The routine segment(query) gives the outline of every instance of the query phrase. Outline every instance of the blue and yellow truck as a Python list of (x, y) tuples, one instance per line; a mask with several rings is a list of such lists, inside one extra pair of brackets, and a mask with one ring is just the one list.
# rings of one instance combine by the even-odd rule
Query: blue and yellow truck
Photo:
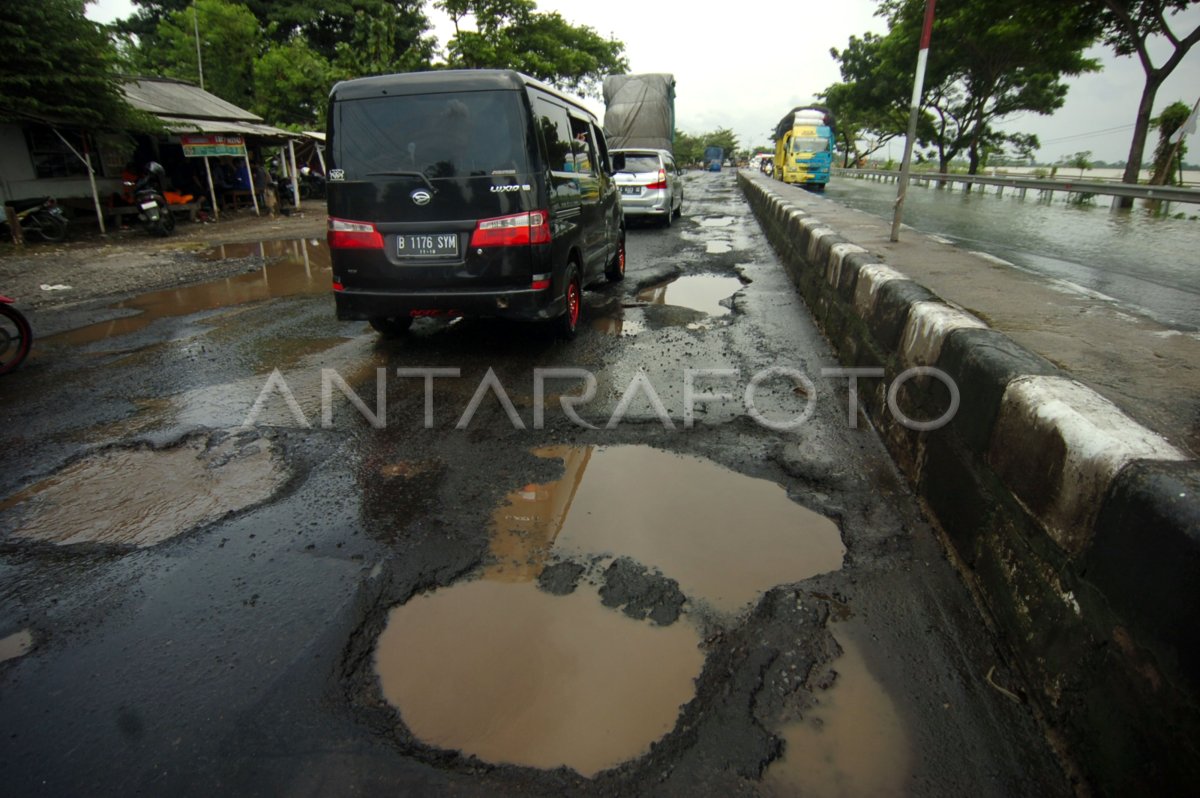
[(776, 151), (774, 161), (775, 176), (786, 183), (797, 184), (816, 191), (823, 191), (829, 180), (834, 147), (834, 120), (831, 112), (823, 106), (810, 105), (793, 108), (781, 119), (775, 130)]

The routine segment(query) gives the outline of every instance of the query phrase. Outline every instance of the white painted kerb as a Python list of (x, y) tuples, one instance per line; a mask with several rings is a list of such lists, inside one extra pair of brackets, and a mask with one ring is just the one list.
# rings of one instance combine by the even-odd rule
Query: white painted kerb
[[(992, 440), (992, 449), (1001, 446), (1012, 449), (1004, 458), (1015, 463), (1014, 456), (1027, 452), (1030, 463), (1058, 438), (1066, 449), (1058, 485), (1044, 486), (1054, 489), (1051, 503), (1038, 515), (1051, 536), (1067, 551), (1080, 551), (1090, 540), (1094, 518), (1114, 478), (1124, 466), (1135, 460), (1180, 461), (1189, 458), (1161, 436), (1133, 421), (1111, 402), (1084, 385), (1065, 377), (1029, 376), (1016, 379), (1006, 388), (997, 422), (998, 435)], [(1013, 493), (1024, 504), (1019, 489)], [(1020, 475), (1034, 480), (1040, 475)]]
[(901, 344), (901, 355), (905, 363), (910, 366), (936, 365), (944, 341), (951, 332), (960, 329), (986, 329), (987, 325), (979, 319), (963, 311), (951, 307), (941, 302), (922, 301), (911, 304)]

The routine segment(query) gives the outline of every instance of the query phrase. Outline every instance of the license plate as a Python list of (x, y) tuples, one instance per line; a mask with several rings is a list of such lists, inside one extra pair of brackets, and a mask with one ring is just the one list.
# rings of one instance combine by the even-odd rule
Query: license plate
[(144, 210), (149, 210), (157, 207), (157, 203), (153, 201), (142, 202), (140, 207)]
[(397, 255), (403, 257), (434, 257), (457, 256), (459, 247), (459, 236), (453, 232), (446, 234), (406, 234), (397, 236)]
[(624, 195), (639, 195), (641, 192), (641, 188), (637, 186), (621, 186), (621, 193)]

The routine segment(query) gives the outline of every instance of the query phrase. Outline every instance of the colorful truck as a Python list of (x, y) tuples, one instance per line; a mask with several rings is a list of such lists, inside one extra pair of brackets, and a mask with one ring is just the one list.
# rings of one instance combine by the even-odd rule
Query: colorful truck
[(826, 107), (813, 105), (794, 108), (780, 120), (775, 132), (776, 150), (774, 161), (775, 176), (786, 183), (797, 184), (816, 191), (823, 191), (829, 180), (834, 146), (834, 121), (832, 113)]

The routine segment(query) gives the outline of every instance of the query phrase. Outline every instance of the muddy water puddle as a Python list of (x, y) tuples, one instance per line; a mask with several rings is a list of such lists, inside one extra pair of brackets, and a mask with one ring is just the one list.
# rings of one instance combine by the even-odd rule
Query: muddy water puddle
[(666, 305), (689, 308), (713, 316), (723, 316), (730, 313), (730, 309), (720, 303), (744, 287), (739, 278), (703, 274), (683, 276), (667, 282), (643, 288), (637, 292), (636, 297), (638, 301), (653, 305)]
[(268, 499), (282, 484), (287, 474), (277, 461), (269, 441), (231, 436), (211, 446), (204, 440), (193, 440), (171, 449), (157, 450), (143, 448), (107, 450), (69, 465), (61, 471), (0, 503), (0, 513), (15, 519), (9, 537), (63, 545), (90, 543), (142, 547), (154, 545), (194, 528)]
[(204, 311), (236, 306), (262, 300), (305, 294), (318, 294), (330, 290), (332, 273), (327, 246), (321, 241), (293, 240), (221, 246), (197, 255), (204, 260), (225, 260), (258, 256), (269, 262), (254, 271), (202, 283), (143, 294), (113, 305), (111, 309), (133, 311), (137, 315), (129, 315), (58, 334), (47, 339), (47, 343), (81, 346), (136, 332), (163, 318), (180, 317)]
[(491, 552), (495, 561), (487, 573), (494, 578), (533, 579), (554, 559), (586, 559), (599, 556), (628, 557), (676, 581), (688, 599), (703, 601), (721, 612), (739, 612), (770, 588), (840, 569), (845, 551), (835, 522), (792, 501), (781, 486), (768, 480), (747, 477), (703, 459), (641, 446), (549, 447), (535, 451), (540, 456), (563, 461), (564, 476), (552, 482), (526, 485), (510, 494), (494, 514)]
[(487, 762), (553, 768), (565, 765), (588, 777), (640, 755), (674, 727), (681, 706), (691, 700), (703, 662), (699, 636), (690, 623), (661, 627), (629, 618), (602, 605), (596, 591), (586, 585), (563, 597), (540, 591), (532, 582), (505, 582), (485, 579), (436, 590), (392, 609), (376, 650), (376, 667), (383, 693), (415, 736), (429, 744), (473, 755)]
[(765, 795), (779, 797), (801, 795), (819, 798), (854, 798), (858, 796), (902, 796), (908, 794), (907, 784), (911, 768), (911, 754), (908, 737), (896, 706), (883, 687), (868, 671), (860, 646), (846, 635), (836, 634), (844, 653), (832, 664), (838, 675), (832, 688), (816, 695), (817, 703), (805, 719), (785, 726), (776, 732), (785, 740), (784, 755), (767, 769), (763, 782)]
[[(596, 574), (611, 558), (629, 559), (678, 583), (686, 597), (732, 613), (748, 607), (765, 589), (840, 568), (844, 550), (834, 522), (793, 503), (777, 483), (743, 476), (705, 460), (641, 446), (556, 446), (535, 450), (535, 455), (563, 462), (559, 479), (520, 486), (494, 511), (490, 544), (491, 562), (478, 579), (420, 595), (392, 609), (374, 652), (382, 693), (417, 739), (436, 747), (457, 750), (489, 762), (552, 768), (565, 765), (588, 777), (642, 755), (675, 726), (681, 707), (692, 699), (704, 659), (696, 624), (687, 617), (653, 622), (617, 609), (602, 597), (611, 586), (606, 568), (603, 589)], [(553, 562), (594, 571), (565, 590), (542, 589), (537, 580)]]
[(28, 653), (33, 647), (34, 639), (30, 630), (26, 629), (0, 639), (0, 662), (16, 659), (21, 657)]

